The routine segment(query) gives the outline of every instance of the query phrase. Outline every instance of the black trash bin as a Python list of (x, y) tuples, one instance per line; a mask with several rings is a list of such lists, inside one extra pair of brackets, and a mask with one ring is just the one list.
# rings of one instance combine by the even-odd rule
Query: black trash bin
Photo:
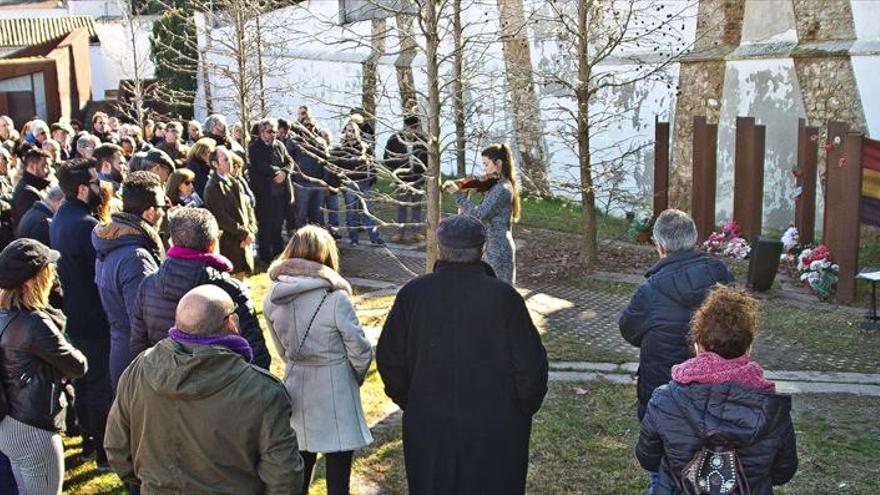
[(772, 287), (778, 268), (779, 263), (783, 248), (783, 244), (781, 240), (760, 236), (752, 243), (750, 257), (747, 285), (750, 289), (757, 291), (767, 291)]

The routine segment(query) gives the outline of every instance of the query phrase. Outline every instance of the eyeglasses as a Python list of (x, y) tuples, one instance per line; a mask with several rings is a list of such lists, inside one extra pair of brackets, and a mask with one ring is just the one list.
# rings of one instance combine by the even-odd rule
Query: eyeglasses
[(230, 313), (226, 314), (223, 320), (224, 321), (228, 320), (228, 319), (232, 318), (235, 323), (237, 324), (239, 318), (237, 313), (239, 309), (239, 307), (236, 303)]
[(193, 185), (193, 181), (189, 180), (186, 180), (182, 182), (184, 183), (182, 184), (187, 185)]

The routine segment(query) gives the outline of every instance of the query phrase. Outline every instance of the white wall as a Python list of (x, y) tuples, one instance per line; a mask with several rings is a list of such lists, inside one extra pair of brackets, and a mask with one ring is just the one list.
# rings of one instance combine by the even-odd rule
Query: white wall
[(91, 48), (90, 53), (92, 60), (92, 91), (93, 99), (104, 100), (104, 94), (105, 90), (118, 88), (120, 80), (135, 78), (134, 63), (136, 58), (140, 66), (140, 73), (142, 78), (155, 78), (155, 68), (150, 58), (150, 49), (149, 38), (155, 16), (143, 16), (135, 26), (135, 43), (133, 49), (128, 24), (118, 19), (97, 21), (95, 25), (100, 44)]
[[(262, 17), (264, 40), (276, 73), (267, 80), (272, 117), (293, 115), (296, 106), (307, 102), (325, 127), (337, 136), (349, 107), (360, 106), (362, 65), (369, 53), (368, 46), (342, 42), (354, 36), (369, 41), (369, 23), (359, 23), (342, 28), (334, 25), (338, 21), (337, 2), (312, 0), (304, 8), (290, 7)], [(468, 71), (466, 99), (475, 111), (466, 125), (469, 131), (478, 130), (482, 137), (470, 141), (466, 153), (469, 163), (479, 164), (479, 150), (488, 142), (514, 139), (508, 105), (496, 2), (476, 3), (465, 11), (464, 20), (469, 35), (482, 35), (492, 39), (479, 61), (479, 68)], [(595, 114), (617, 114), (612, 122), (598, 129), (592, 140), (600, 196), (612, 186), (603, 173), (609, 168), (599, 163), (624, 149), (637, 148), (653, 140), (655, 115), (671, 120), (678, 74), (677, 64), (667, 69), (666, 79), (600, 95), (596, 99)], [(573, 101), (559, 98), (537, 81), (536, 87), (541, 111), (536, 116), (544, 130), (545, 152), (552, 180), (568, 186), (555, 190), (561, 194), (572, 195), (578, 180), (576, 153), (560, 135), (575, 122), (558, 111), (558, 107), (573, 108)], [(394, 63), (398, 49), (396, 35), (387, 39), (387, 56), (380, 61), (379, 76), (384, 90), (378, 101), (377, 141), (381, 147), (389, 135), (400, 126), (401, 114)], [(651, 203), (653, 173), (653, 149), (649, 147), (631, 155), (623, 166), (626, 172), (621, 183), (613, 184), (632, 199), (646, 206)], [(226, 114), (230, 121), (237, 120), (231, 91), (220, 83), (219, 70), (211, 75), (215, 110)], [(536, 40), (530, 31), (532, 63), (538, 68), (561, 56), (555, 39)], [(444, 107), (441, 121), (443, 145), (451, 145), (455, 136), (449, 107)], [(633, 69), (629, 61), (618, 57), (599, 69), (610, 74), (621, 74)], [(425, 89), (424, 59), (419, 55), (413, 63), (417, 89)], [(228, 56), (215, 52), (209, 57), (213, 66), (235, 65)], [(453, 172), (455, 155), (451, 146), (443, 164), (444, 171)], [(214, 40), (230, 35), (227, 27), (212, 30)], [(695, 30), (695, 17), (690, 17), (684, 22), (686, 35)], [(451, 40), (443, 39), (442, 52), (449, 53)], [(527, 9), (540, 7), (540, 2), (527, 2)], [(670, 8), (682, 6), (683, 2), (668, 1)], [(394, 32), (395, 19), (387, 19), (388, 27)], [(198, 118), (206, 117), (204, 107), (200, 104)], [(623, 205), (614, 205), (613, 211), (622, 212)], [(296, 27), (273, 30), (276, 25)]]

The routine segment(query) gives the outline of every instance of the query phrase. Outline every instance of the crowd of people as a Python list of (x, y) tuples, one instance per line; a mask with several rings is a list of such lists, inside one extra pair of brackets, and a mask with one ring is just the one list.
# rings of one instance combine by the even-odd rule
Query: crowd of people
[[(397, 228), (391, 241), (422, 240), (421, 207), (427, 150), (419, 119), (411, 115), (387, 142), (382, 159), (375, 158), (374, 130), (359, 110), (348, 115), (337, 145), (305, 106), (292, 120), (260, 119), (248, 133), (234, 133), (222, 115), (210, 115), (205, 122), (125, 124), (98, 112), (85, 130), (78, 122), (28, 121), (19, 133), (8, 116), (0, 116), (0, 473), (0, 493), (60, 494), (65, 466), (60, 433), (82, 437), (82, 459), (94, 457), (98, 470), (115, 470), (131, 493), (215, 493), (308, 493), (318, 455), (325, 457), (328, 494), (348, 494), (354, 452), (374, 442), (358, 394), (375, 355), (353, 307), (351, 286), (340, 273), (338, 244), (344, 233), (355, 246), (363, 229), (373, 245), (385, 245), (370, 209), (380, 171), (387, 171), (397, 202)], [(388, 396), (403, 410), (403, 443), (408, 484), (413, 493), (524, 493), (532, 419), (547, 393), (548, 361), (541, 339), (515, 283), (515, 247), (510, 226), (521, 217), (514, 155), (507, 144), (492, 144), (482, 151), (483, 172), (492, 179), (477, 203), (463, 181), (448, 181), (441, 187), (453, 195), (460, 214), (446, 217), (437, 228), (438, 261), (432, 273), (411, 280), (399, 291), (376, 346), (375, 359)], [(635, 455), (649, 474), (649, 494), (716, 493), (702, 489), (749, 487), (763, 495), (792, 478), (798, 465), (788, 397), (777, 394), (749, 354), (757, 326), (755, 300), (736, 288), (724, 264), (695, 250), (697, 228), (685, 213), (671, 209), (656, 218), (653, 235), (660, 260), (619, 319), (623, 338), (639, 348), (638, 415), (642, 427)], [(242, 279), (255, 270), (255, 257), (265, 262), (272, 285), (262, 305), (267, 332), (285, 368), (281, 381), (269, 374), (271, 359), (257, 312)], [(338, 223), (342, 195), (347, 225)]]

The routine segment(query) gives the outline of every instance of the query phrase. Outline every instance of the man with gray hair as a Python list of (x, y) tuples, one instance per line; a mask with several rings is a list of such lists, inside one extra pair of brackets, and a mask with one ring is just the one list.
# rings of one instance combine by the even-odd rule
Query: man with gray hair
[(653, 226), (653, 241), (660, 259), (646, 274), (647, 281), (638, 288), (619, 320), (620, 332), (629, 343), (641, 349), (638, 376), (638, 415), (641, 420), (654, 389), (671, 381), (671, 367), (692, 357), (692, 349), (688, 342), (689, 323), (693, 313), (702, 303), (707, 291), (717, 283), (730, 284), (734, 282), (734, 278), (722, 261), (697, 250), (698, 233), (694, 222), (684, 211), (669, 209), (659, 215)]
[(50, 187), (47, 191), (45, 198), (34, 203), (32, 207), (26, 212), (19, 224), (18, 233), (18, 238), (31, 238), (39, 241), (47, 246), (51, 247), (49, 231), (49, 226), (54, 215), (64, 202), (65, 194), (58, 185)]
[[(658, 216), (653, 225), (653, 241), (660, 259), (646, 274), (647, 281), (639, 287), (618, 321), (623, 338), (640, 349), (637, 390), (638, 404), (637, 414), (641, 422), (654, 389), (671, 381), (671, 367), (692, 358), (693, 351), (688, 341), (689, 323), (694, 312), (702, 303), (707, 291), (717, 283), (730, 284), (734, 282), (734, 278), (722, 261), (697, 250), (698, 233), (694, 222), (685, 212), (675, 209), (667, 209)], [(660, 474), (651, 472), (647, 493), (653, 493)]]
[(101, 143), (100, 138), (84, 132), (79, 135), (76, 141), (76, 153), (78, 158), (85, 159), (92, 158), (94, 151)]
[(109, 416), (104, 444), (110, 464), (124, 482), (141, 486), (142, 493), (212, 493), (221, 487), (228, 493), (294, 494), (300, 492), (303, 481), (303, 462), (298, 450), (296, 435), (290, 425), (292, 411), (289, 397), (283, 384), (268, 372), (249, 364), (252, 352), (249, 343), (238, 334), (236, 304), (227, 292), (215, 285), (200, 285), (182, 295), (176, 309), (174, 321), (165, 338), (154, 347), (138, 356), (124, 372)]
[(439, 256), (433, 272), (410, 281), (399, 291), (382, 331), (377, 348), (377, 365), (388, 396), (403, 409), (403, 445), (409, 493), (524, 493), (528, 463), (529, 440), (532, 417), (540, 407), (547, 390), (548, 366), (545, 350), (522, 297), (512, 286), (494, 277), (491, 268), (480, 259), (486, 242), (486, 229), (480, 221), (468, 215), (454, 215), (443, 220), (438, 227)]
[(169, 250), (157, 273), (147, 275), (140, 285), (132, 306), (130, 351), (133, 357), (165, 338), (168, 328), (174, 323), (174, 315), (181, 297), (193, 287), (205, 284), (215, 285), (228, 294), (236, 304), (236, 314), (240, 324), (240, 333), (249, 342), (253, 352), (253, 365), (269, 370), (270, 358), (253, 304), (242, 284), (229, 275), (234, 267), (229, 260), (216, 253), (219, 246), (219, 228), (215, 219), (208, 210), (197, 208), (181, 208), (169, 214), (167, 226), (173, 245)]

